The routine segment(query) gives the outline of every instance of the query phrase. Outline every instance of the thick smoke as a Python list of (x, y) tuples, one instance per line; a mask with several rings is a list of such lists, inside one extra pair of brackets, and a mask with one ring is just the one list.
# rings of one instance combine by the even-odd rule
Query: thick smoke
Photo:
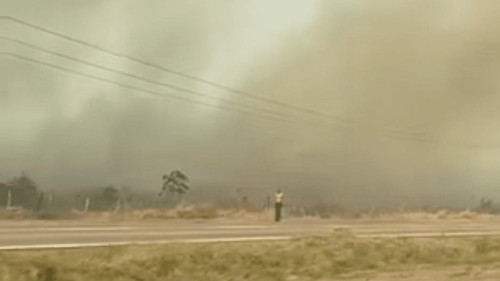
[[(500, 42), (499, 5), (490, 1), (298, 1), (294, 4), (284, 1), (241, 3), (193, 1), (158, 1), (149, 3), (114, 1), (47, 1), (33, 4), (4, 0), (6, 13), (94, 43), (248, 92), (337, 116), (350, 122), (328, 120), (258, 102), (236, 94), (113, 57), (6, 21), (1, 22), (7, 35), (80, 58), (209, 94), (276, 110), (295, 116), (291, 122), (285, 123), (265, 119), (254, 114), (245, 115), (178, 101), (154, 97), (2, 56), (2, 81), (0, 100), (0, 176), (9, 178), (25, 170), (46, 189), (71, 188), (111, 184), (147, 190), (160, 190), (162, 174), (174, 169), (184, 170), (193, 181), (193, 195), (219, 197), (239, 190), (254, 200), (262, 200), (278, 187), (284, 189), (291, 202), (304, 203), (327, 201), (349, 206), (374, 207), (384, 205), (422, 206), (427, 205), (467, 206), (482, 196), (497, 197), (500, 135), (495, 126), (498, 122)], [(155, 91), (175, 92), (40, 53), (7, 41), (3, 49)], [(394, 139), (394, 130), (409, 132), (432, 142)]]

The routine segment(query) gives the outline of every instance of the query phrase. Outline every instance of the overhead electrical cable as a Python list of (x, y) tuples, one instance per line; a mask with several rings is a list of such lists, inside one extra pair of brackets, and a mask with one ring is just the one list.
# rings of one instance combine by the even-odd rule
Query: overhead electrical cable
[(339, 122), (345, 122), (349, 123), (353, 121), (312, 109), (280, 101), (259, 95), (257, 95), (231, 87), (223, 85), (223, 84), (189, 74), (172, 69), (134, 56), (109, 49), (56, 31), (12, 16), (0, 16), (0, 19), (11, 21), (22, 25), (60, 38), (97, 50), (101, 51), (113, 56), (125, 59), (159, 70), (195, 81), (213, 86), (233, 93), (245, 96), (252, 99), (298, 111), (330, 119)]
[[(91, 43), (81, 39), (76, 38), (37, 24), (12, 16), (2, 15), (0, 19), (7, 20), (30, 28), (54, 36), (97, 50), (101, 51), (113, 56), (125, 59), (159, 70), (195, 81), (209, 85), (237, 94), (242, 95), (255, 100), (305, 113), (319, 117), (323, 117), (336, 122), (345, 123), (352, 125), (356, 123), (355, 121), (336, 116), (309, 108), (303, 107), (255, 94), (224, 85), (218, 82), (199, 77), (166, 67), (141, 58), (103, 47), (97, 44)], [(392, 128), (387, 130), (397, 134), (413, 135), (418, 138), (429, 138), (421, 133), (409, 132), (393, 128)]]
[[(146, 89), (132, 85), (123, 83), (109, 79), (90, 74), (58, 65), (25, 56), (10, 52), (0, 52), (0, 55), (8, 56), (14, 58), (41, 65), (62, 71), (89, 78), (99, 81), (116, 85), (127, 89), (136, 91), (163, 98), (169, 98), (202, 105), (219, 109), (229, 111), (250, 115), (255, 115), (266, 119), (288, 123), (292, 123), (290, 120), (277, 118), (242, 110), (212, 104), (175, 95), (168, 93), (159, 92)], [(445, 143), (441, 141), (433, 139), (424, 139), (410, 136), (400, 135), (381, 135), (391, 139), (415, 142), (438, 145), (450, 145), (471, 148), (478, 148), (499, 149), (500, 146), (496, 145), (486, 145), (470, 143)]]
[(139, 80), (145, 82), (169, 88), (175, 90), (188, 93), (189, 94), (194, 95), (208, 99), (219, 101), (259, 112), (290, 118), (293, 118), (293, 116), (285, 114), (275, 111), (255, 106), (237, 102), (232, 100), (219, 97), (215, 97), (207, 94), (181, 87), (173, 84), (157, 81), (141, 76), (109, 67), (99, 64), (91, 62), (61, 53), (49, 50), (34, 44), (7, 36), (0, 36), (0, 39), (11, 41), (29, 48), (69, 60), (107, 71), (115, 73)]
[[(21, 55), (10, 52), (0, 52), (0, 55), (9, 56), (18, 59), (41, 65), (62, 71), (85, 77), (104, 82), (116, 85), (124, 88), (141, 92), (154, 96), (164, 98), (169, 98), (202, 105), (216, 108), (224, 110), (247, 114), (253, 114), (253, 112), (246, 111), (212, 104), (197, 100), (187, 98), (182, 96), (174, 95), (170, 93), (165, 93), (146, 89), (132, 85), (86, 73), (84, 72), (72, 69), (55, 64), (50, 63), (36, 59)], [(268, 116), (259, 114), (257, 116), (278, 121), (285, 122), (289, 122), (289, 120), (278, 118)]]
[[(12, 16), (0, 16), (0, 20), (8, 20), (39, 31), (97, 50), (104, 52), (113, 56), (123, 58), (162, 71), (216, 87), (233, 93), (243, 95), (256, 100), (267, 103), (325, 118), (340, 123), (335, 125), (348, 126), (340, 128), (352, 129), (352, 125), (358, 125), (355, 121), (328, 114), (317, 110), (303, 107), (243, 91), (212, 81), (189, 74), (168, 68), (158, 64), (123, 53), (111, 50), (100, 46), (50, 29)], [(75, 61), (144, 81), (155, 84), (211, 99), (217, 100), (241, 107), (253, 110), (260, 113), (264, 113), (286, 117), (293, 117), (282, 113), (237, 102), (230, 100), (215, 97), (167, 83), (155, 81), (141, 76), (100, 65), (48, 50), (21, 40), (6, 36), (2, 36), (3, 39), (14, 41), (20, 44)], [(390, 134), (385, 137), (390, 137), (396, 139), (421, 142), (423, 143), (438, 144), (442, 142), (422, 133), (410, 132), (393, 128), (380, 128), (386, 133)], [(6, 54), (23, 59), (42, 64), (91, 78), (115, 84), (123, 87), (140, 91), (144, 90), (149, 93), (162, 94), (157, 92), (122, 83), (104, 78), (91, 75), (59, 66), (29, 58), (6, 52)], [(232, 108), (217, 106), (195, 100), (187, 99), (187, 100), (226, 110), (238, 111)], [(459, 144), (460, 146), (475, 147), (482, 147), (482, 145), (476, 144)], [(171, 98), (182, 99), (182, 97), (171, 95)], [(276, 120), (286, 121), (283, 119), (272, 118)], [(363, 125), (357, 128), (362, 129)], [(239, 111), (241, 112), (250, 113), (245, 111)]]

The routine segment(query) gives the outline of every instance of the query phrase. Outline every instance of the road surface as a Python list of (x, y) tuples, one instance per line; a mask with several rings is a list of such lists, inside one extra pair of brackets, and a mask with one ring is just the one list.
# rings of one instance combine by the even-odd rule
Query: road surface
[(255, 222), (204, 220), (159, 220), (146, 222), (116, 222), (112, 223), (72, 221), (56, 221), (52, 222), (36, 221), (0, 221), (0, 250), (46, 249), (57, 248), (72, 248), (137, 244), (166, 243), (181, 242), (185, 243), (208, 242), (273, 240), (288, 239), (296, 236), (326, 233), (339, 229), (347, 229), (359, 237), (402, 237), (459, 236), (500, 235), (500, 221), (478, 222), (421, 222), (417, 223), (401, 222), (374, 222), (315, 220), (291, 220), (276, 224), (268, 222)]

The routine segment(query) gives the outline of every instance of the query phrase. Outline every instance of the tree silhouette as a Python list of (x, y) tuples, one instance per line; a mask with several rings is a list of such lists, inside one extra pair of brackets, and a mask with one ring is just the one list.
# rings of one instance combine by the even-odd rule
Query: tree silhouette
[(161, 196), (167, 192), (172, 192), (172, 193), (181, 195), (185, 193), (189, 190), (189, 180), (187, 176), (179, 170), (175, 170), (168, 174), (163, 175), (162, 180), (163, 178), (163, 184), (162, 189), (158, 196)]
[(39, 195), (38, 185), (29, 177), (23, 172), (20, 177), (14, 177), (7, 185), (8, 191), (10, 191), (11, 202), (10, 202), (12, 206), (21, 207), (27, 209), (34, 210), (38, 210), (38, 205), (41, 209), (41, 203), (39, 204)]

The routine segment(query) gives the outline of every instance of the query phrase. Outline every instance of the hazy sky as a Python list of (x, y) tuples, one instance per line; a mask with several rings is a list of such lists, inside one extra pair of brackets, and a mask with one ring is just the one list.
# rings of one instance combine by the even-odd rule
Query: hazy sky
[[(330, 200), (345, 205), (375, 206), (388, 204), (465, 206), (484, 195), (500, 199), (500, 106), (500, 3), (492, 1), (327, 1), (201, 1), (100, 1), (38, 1), (0, 0), (2, 13), (116, 52), (127, 54), (164, 67), (266, 98), (338, 117), (347, 122), (340, 122), (252, 99), (236, 93), (124, 59), (3, 19), (0, 26), (3, 35), (53, 51), (164, 83), (169, 83), (214, 97), (258, 107), (292, 116), (286, 123), (255, 112), (243, 114), (199, 104), (151, 95), (36, 64), (6, 55), (1, 55), (0, 128), (0, 181), (25, 171), (46, 189), (112, 184), (150, 190), (160, 189), (162, 173), (181, 168), (192, 178), (195, 193), (233, 192), (237, 187), (254, 199), (281, 187), (292, 201)], [(2, 50), (159, 93), (170, 94), (234, 109), (235, 105), (191, 95), (44, 53), (3, 38)], [(396, 139), (394, 131), (424, 136), (429, 142)]]

